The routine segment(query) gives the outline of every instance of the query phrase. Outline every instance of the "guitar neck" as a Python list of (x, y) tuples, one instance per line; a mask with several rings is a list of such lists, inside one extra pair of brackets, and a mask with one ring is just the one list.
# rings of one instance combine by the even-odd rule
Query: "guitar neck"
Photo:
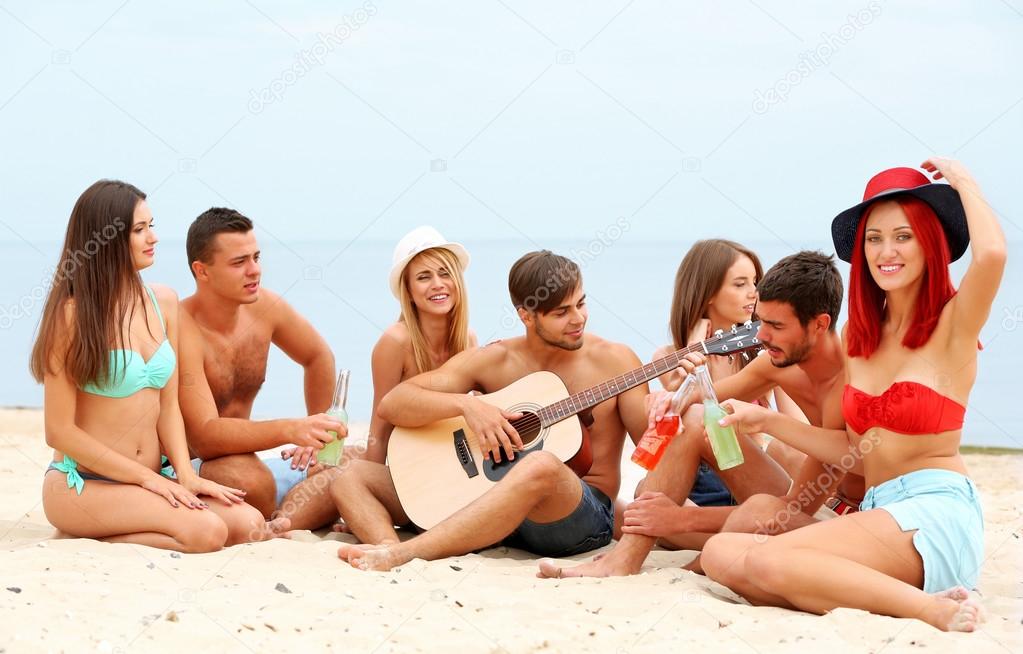
[(544, 427), (557, 423), (651, 380), (678, 367), (685, 356), (692, 352), (707, 351), (702, 342), (681, 349), (643, 366), (542, 408), (537, 413)]

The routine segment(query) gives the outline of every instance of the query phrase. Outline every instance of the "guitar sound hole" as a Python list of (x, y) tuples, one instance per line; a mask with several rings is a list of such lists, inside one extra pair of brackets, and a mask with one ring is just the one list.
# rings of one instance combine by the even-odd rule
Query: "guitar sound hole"
[(536, 414), (525, 411), (523, 417), (510, 422), (516, 430), (524, 446), (527, 447), (538, 437), (542, 429), (540, 418)]

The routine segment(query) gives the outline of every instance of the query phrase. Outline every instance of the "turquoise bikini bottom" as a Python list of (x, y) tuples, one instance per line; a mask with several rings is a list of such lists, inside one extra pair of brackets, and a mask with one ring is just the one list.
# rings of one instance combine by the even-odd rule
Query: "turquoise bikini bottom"
[[(119, 483), (115, 480), (100, 475), (78, 471), (78, 463), (68, 455), (64, 455), (62, 462), (51, 462), (47, 468), (44, 474), (54, 470), (66, 474), (68, 488), (74, 488), (79, 496), (83, 493), (85, 480)], [(173, 469), (169, 464), (167, 459), (164, 455), (161, 459), (161, 467), (160, 474), (169, 478), (173, 478)]]

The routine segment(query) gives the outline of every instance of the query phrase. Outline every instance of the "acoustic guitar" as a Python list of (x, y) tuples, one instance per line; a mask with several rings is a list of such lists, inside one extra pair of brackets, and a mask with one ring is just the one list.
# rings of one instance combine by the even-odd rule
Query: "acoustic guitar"
[(487, 492), (514, 466), (531, 453), (544, 450), (567, 462), (578, 453), (584, 440), (579, 420), (567, 419), (678, 367), (686, 353), (697, 352), (712, 355), (744, 354), (762, 345), (756, 337), (760, 322), (756, 321), (715, 333), (712, 337), (573, 395), (557, 375), (548, 371), (532, 373), (497, 391), (476, 398), (512, 413), (521, 413), (522, 417), (511, 422), (523, 442), (523, 448), (510, 462), (504, 455), (499, 463), (484, 458), (475, 436), (461, 415), (413, 428), (395, 426), (388, 443), (388, 465), (401, 505), (412, 522), (424, 529), (431, 528)]

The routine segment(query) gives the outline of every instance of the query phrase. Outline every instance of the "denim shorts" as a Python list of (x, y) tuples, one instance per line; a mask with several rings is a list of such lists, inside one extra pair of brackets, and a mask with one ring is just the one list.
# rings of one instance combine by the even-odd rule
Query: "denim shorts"
[[(292, 469), (290, 460), (284, 460), (278, 456), (260, 460), (271, 472), (275, 481), (276, 501), (276, 506), (280, 507), (284, 498), (291, 489), (306, 478), (306, 471), (299, 469)], [(171, 478), (176, 478), (173, 469), (163, 456), (164, 461), (161, 473)], [(203, 460), (194, 457), (191, 461), (195, 474), (199, 475)]]
[(291, 460), (286, 460), (277, 456), (260, 460), (271, 472), (275, 481), (276, 493), (276, 505), (280, 508), (285, 497), (290, 490), (302, 481), (306, 479), (307, 471), (300, 469), (293, 469), (291, 466)]
[(715, 506), (735, 506), (737, 502), (725, 484), (709, 465), (701, 461), (691, 490), (687, 498), (702, 507)]
[(861, 511), (878, 508), (889, 512), (904, 532), (915, 530), (913, 545), (922, 558), (924, 569), (924, 592), (934, 593), (960, 585), (974, 590), (984, 554), (984, 522), (978, 493), (974, 484), (970, 479), (956, 472), (939, 469), (923, 469), (906, 474), (868, 489), (860, 507)]
[(605, 546), (612, 540), (614, 522), (613, 503), (602, 491), (581, 481), (582, 495), (580, 502), (571, 514), (560, 520), (550, 523), (538, 523), (525, 519), (514, 532), (503, 541), (503, 545), (525, 550), (538, 555), (559, 558), (580, 554)]

